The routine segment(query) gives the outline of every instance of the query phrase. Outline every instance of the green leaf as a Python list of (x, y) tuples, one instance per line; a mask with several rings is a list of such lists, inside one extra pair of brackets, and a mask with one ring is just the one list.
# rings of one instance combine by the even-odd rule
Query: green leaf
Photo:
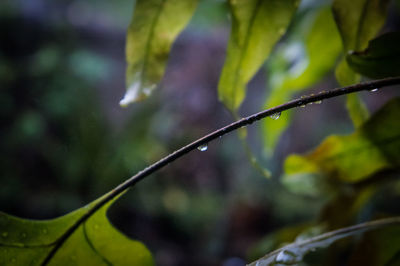
[(346, 0), (334, 0), (332, 8), (333, 8), (333, 12), (340, 34), (342, 38), (345, 51), (356, 50), (361, 50), (366, 48), (368, 41), (375, 37), (385, 22), (389, 0), (354, 0), (350, 1)]
[(161, 79), (164, 73), (167, 60), (172, 44), (178, 35), (184, 28), (193, 14), (197, 4), (198, 0), (137, 0), (132, 21), (128, 29), (126, 45), (126, 57), (128, 64), (126, 73), (127, 91), (124, 97), (120, 102), (120, 106), (126, 106), (133, 102), (141, 100), (149, 96)]
[[(269, 72), (271, 92), (264, 107), (269, 108), (283, 103), (290, 99), (294, 93), (305, 89), (313, 85), (322, 79), (334, 66), (342, 48), (339, 34), (338, 33), (330, 9), (326, 8), (315, 9), (308, 13), (305, 22), (312, 26), (307, 27), (308, 31), (304, 32), (302, 31), (286, 45), (282, 46), (272, 58), (269, 63)], [(282, 113), (280, 120), (273, 120), (267, 119), (263, 120), (264, 142), (268, 150), (273, 150), (279, 137), (289, 124), (291, 115), (290, 111)]]
[[(357, 94), (349, 94), (347, 96), (346, 107), (349, 113), (349, 115), (352, 121), (354, 126), (357, 128), (369, 118), (369, 112), (363, 101), (359, 98)], [(343, 86), (347, 86), (358, 83), (361, 79), (360, 75), (354, 72), (349, 66), (346, 60), (342, 59), (336, 69), (335, 73), (337, 81)]]
[(373, 78), (381, 78), (400, 75), (400, 32), (392, 32), (380, 36), (370, 41), (367, 48), (364, 50), (356, 52), (352, 52), (346, 56), (347, 61), (352, 69), (365, 76)]
[(267, 58), (275, 44), (285, 32), (298, 5), (298, 0), (250, 0), (244, 1), (230, 0), (229, 5), (232, 18), (232, 28), (227, 50), (227, 55), (219, 83), (218, 90), (219, 98), (229, 110), (233, 111), (237, 109), (243, 101), (247, 84)]
[[(376, 173), (385, 169), (389, 169), (400, 165), (400, 156), (398, 152), (400, 149), (400, 125), (397, 120), (400, 114), (400, 98), (396, 98), (388, 103), (351, 135), (341, 136), (337, 136), (333, 135), (324, 140), (315, 150), (305, 155), (292, 155), (287, 158), (284, 165), (285, 173), (282, 181), (291, 189), (297, 189), (296, 193), (300, 189), (296, 184), (310, 184), (308, 188), (318, 190), (314, 185), (325, 184), (329, 181), (341, 181), (347, 183), (354, 183), (365, 179)], [(300, 192), (308, 193), (304, 190)]]
[[(351, 51), (364, 49), (367, 45), (369, 40), (375, 37), (384, 24), (386, 17), (389, 0), (354, 0), (350, 1), (346, 0), (334, 0), (332, 7), (335, 20), (341, 36), (345, 53)], [(347, 106), (353, 122), (356, 126), (363, 122), (362, 118), (368, 118), (368, 113), (366, 108), (362, 101), (356, 96), (352, 96), (347, 98)], [(347, 64), (346, 60), (342, 60), (336, 71), (336, 77), (340, 85), (345, 86), (357, 83), (360, 78)]]
[[(106, 216), (107, 209), (113, 202), (109, 202), (101, 208), (78, 227), (72, 233), (49, 261), (49, 265), (153, 265), (152, 255), (142, 243), (129, 239), (118, 231), (111, 225)], [(0, 212), (0, 265), (41, 265), (48, 255), (54, 249), (64, 233), (70, 228), (98, 202), (101, 198), (92, 203), (69, 214), (55, 219), (38, 221), (19, 218)]]
[(400, 217), (393, 217), (364, 223), (353, 226), (343, 228), (301, 241), (297, 241), (278, 249), (255, 261), (249, 264), (249, 266), (287, 265), (296, 265), (301, 262), (306, 254), (314, 251), (320, 248), (326, 248), (338, 240), (368, 231), (384, 228), (388, 228), (400, 225)]

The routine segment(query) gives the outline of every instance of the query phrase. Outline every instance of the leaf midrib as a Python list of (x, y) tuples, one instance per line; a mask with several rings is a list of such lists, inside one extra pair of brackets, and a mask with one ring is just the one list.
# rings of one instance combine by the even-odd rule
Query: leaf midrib
[(234, 80), (232, 92), (233, 105), (232, 103), (233, 109), (235, 109), (236, 101), (236, 95), (238, 82), (239, 78), (239, 74), (244, 58), (244, 56), (247, 51), (252, 29), (256, 18), (258, 13), (260, 9), (259, 7), (261, 3), (264, 0), (257, 0), (257, 2), (252, 13), (249, 24), (246, 31), (245, 41), (243, 46), (242, 51), (240, 54), (239, 61), (238, 61), (234, 76)]
[(150, 31), (147, 40), (146, 39), (145, 52), (142, 67), (140, 73), (140, 87), (142, 90), (145, 77), (145, 75), (148, 63), (150, 57), (151, 47), (151, 43), (153, 39), (155, 31), (156, 25), (157, 25), (163, 9), (166, 0), (161, 0), (161, 2), (157, 10), (156, 14), (152, 23), (150, 27)]

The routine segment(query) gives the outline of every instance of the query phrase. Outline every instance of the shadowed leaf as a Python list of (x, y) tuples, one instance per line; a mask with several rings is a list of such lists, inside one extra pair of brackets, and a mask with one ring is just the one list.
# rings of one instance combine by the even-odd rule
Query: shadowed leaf
[(190, 19), (196, 7), (198, 0), (138, 0), (135, 7), (133, 18), (128, 30), (126, 45), (126, 59), (128, 64), (126, 74), (127, 91), (124, 97), (120, 102), (120, 106), (126, 106), (131, 103), (148, 97), (155, 88), (161, 79), (164, 73), (167, 60), (172, 44), (178, 35), (184, 28)]
[[(49, 261), (49, 265), (153, 265), (153, 261), (150, 253), (142, 243), (129, 239), (118, 231), (111, 225), (106, 216), (107, 209), (113, 202), (109, 202), (78, 227), (68, 238)], [(19, 218), (0, 212), (0, 265), (41, 265), (46, 258), (60, 240), (63, 234), (70, 228), (84, 215), (93, 207), (98, 200), (67, 215), (51, 220), (31, 220)]]
[(252, 0), (244, 1), (230, 0), (229, 4), (232, 21), (232, 28), (227, 50), (227, 55), (225, 63), (219, 83), (218, 90), (219, 98), (229, 110), (234, 111), (240, 106), (245, 96), (245, 90), (247, 84), (267, 58), (275, 44), (285, 32), (298, 5), (298, 0)]
[(272, 252), (261, 258), (249, 264), (251, 266), (286, 265), (298, 265), (303, 259), (306, 254), (320, 248), (326, 248), (336, 241), (354, 235), (381, 228), (389, 228), (389, 226), (400, 225), (400, 217), (393, 217), (395, 218), (390, 218), (373, 221), (348, 227), (333, 231), (305, 240), (292, 243)]
[(397, 33), (388, 33), (380, 36), (370, 41), (367, 48), (362, 51), (349, 53), (346, 58), (348, 63), (352, 69), (365, 76), (373, 78), (381, 78), (400, 75), (400, 33), (396, 32)]

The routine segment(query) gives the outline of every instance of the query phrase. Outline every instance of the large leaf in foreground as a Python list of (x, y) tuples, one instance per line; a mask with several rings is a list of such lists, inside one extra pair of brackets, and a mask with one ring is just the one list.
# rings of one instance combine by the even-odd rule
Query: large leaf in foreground
[(357, 130), (353, 134), (345, 136), (331, 136), (324, 140), (320, 146), (310, 153), (305, 155), (292, 155), (287, 158), (284, 165), (285, 173), (282, 181), (291, 189), (301, 193), (307, 193), (307, 190), (312, 188), (321, 183), (326, 183), (330, 180), (339, 180), (343, 182), (350, 183), (361, 181), (382, 170), (400, 166), (400, 124), (398, 123), (400, 114), (400, 97), (389, 102)]
[(219, 98), (229, 110), (233, 111), (237, 109), (244, 99), (246, 86), (249, 81), (267, 58), (275, 44), (285, 32), (294, 13), (298, 4), (298, 0), (252, 0), (242, 1), (230, 0), (229, 3), (232, 19), (232, 28), (227, 50), (227, 55), (225, 63), (219, 83), (218, 90)]
[[(307, 27), (308, 31), (300, 33), (298, 38), (293, 38), (289, 43), (278, 50), (269, 63), (269, 74), (271, 91), (264, 108), (270, 108), (288, 101), (294, 93), (305, 89), (313, 85), (322, 79), (334, 66), (342, 48), (340, 37), (336, 28), (330, 9), (324, 8), (311, 11), (307, 14), (305, 22), (310, 24), (309, 15), (313, 20), (311, 26)], [(280, 120), (273, 120), (267, 119), (263, 120), (264, 142), (268, 150), (272, 150), (275, 146), (278, 139), (281, 134), (289, 125), (291, 111), (283, 112)], [(301, 46), (304, 42), (304, 48)]]
[[(150, 253), (142, 243), (131, 240), (119, 232), (111, 225), (106, 216), (107, 210), (111, 202), (101, 208), (87, 220), (80, 225), (76, 229), (67, 239), (50, 260), (48, 265), (153, 265), (153, 261)], [(92, 208), (97, 201), (92, 203), (69, 214), (55, 219), (42, 221), (23, 219), (19, 218), (0, 212), (0, 265), (41, 265), (60, 240), (63, 234), (70, 228), (84, 215)]]
[(292, 243), (270, 253), (248, 265), (260, 266), (277, 265), (296, 265), (301, 262), (306, 254), (320, 248), (326, 248), (336, 241), (346, 237), (353, 236), (353, 235), (381, 228), (389, 228), (389, 226), (393, 226), (393, 228), (399, 228), (400, 222), (400, 217), (393, 217), (395, 218), (390, 218), (373, 221), (348, 227), (333, 231), (305, 240)]
[(400, 32), (394, 32), (392, 33), (387, 33), (376, 38), (370, 41), (367, 48), (362, 51), (353, 52), (346, 56), (347, 61), (351, 68), (365, 76), (373, 78), (381, 78), (400, 75)]
[(178, 35), (184, 28), (190, 19), (196, 7), (198, 0), (137, 0), (132, 21), (128, 29), (126, 45), (126, 57), (128, 64), (126, 75), (127, 91), (124, 97), (120, 102), (120, 106), (126, 106), (133, 102), (141, 100), (149, 96), (161, 79), (163, 75), (170, 50), (172, 44)]
[[(344, 52), (346, 54), (350, 51), (356, 51), (365, 49), (369, 40), (375, 37), (385, 22), (389, 0), (334, 0), (333, 5), (333, 13), (343, 42)], [(357, 94), (347, 96), (347, 106), (351, 119), (356, 127), (362, 124), (368, 118), (369, 114), (363, 102), (359, 99)], [(336, 77), (340, 85), (345, 86), (359, 82), (360, 76), (351, 69), (345, 59), (342, 59), (336, 70)]]

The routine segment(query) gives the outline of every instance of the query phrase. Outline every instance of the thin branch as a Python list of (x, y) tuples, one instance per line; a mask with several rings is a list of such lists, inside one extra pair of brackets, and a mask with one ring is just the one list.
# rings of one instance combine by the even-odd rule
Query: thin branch
[(343, 95), (361, 91), (378, 89), (389, 86), (400, 84), (400, 77), (395, 77), (365, 82), (341, 88), (337, 88), (329, 91), (323, 91), (317, 94), (303, 97), (293, 100), (281, 105), (260, 112), (241, 119), (217, 130), (179, 149), (149, 166), (119, 185), (99, 199), (94, 206), (63, 234), (43, 262), (42, 265), (47, 265), (53, 257), (57, 251), (75, 230), (98, 210), (108, 202), (118, 196), (141, 180), (186, 154), (198, 148), (199, 146), (207, 144), (211, 141), (237, 129), (251, 124), (266, 117), (297, 107), (304, 106), (308, 104)]

